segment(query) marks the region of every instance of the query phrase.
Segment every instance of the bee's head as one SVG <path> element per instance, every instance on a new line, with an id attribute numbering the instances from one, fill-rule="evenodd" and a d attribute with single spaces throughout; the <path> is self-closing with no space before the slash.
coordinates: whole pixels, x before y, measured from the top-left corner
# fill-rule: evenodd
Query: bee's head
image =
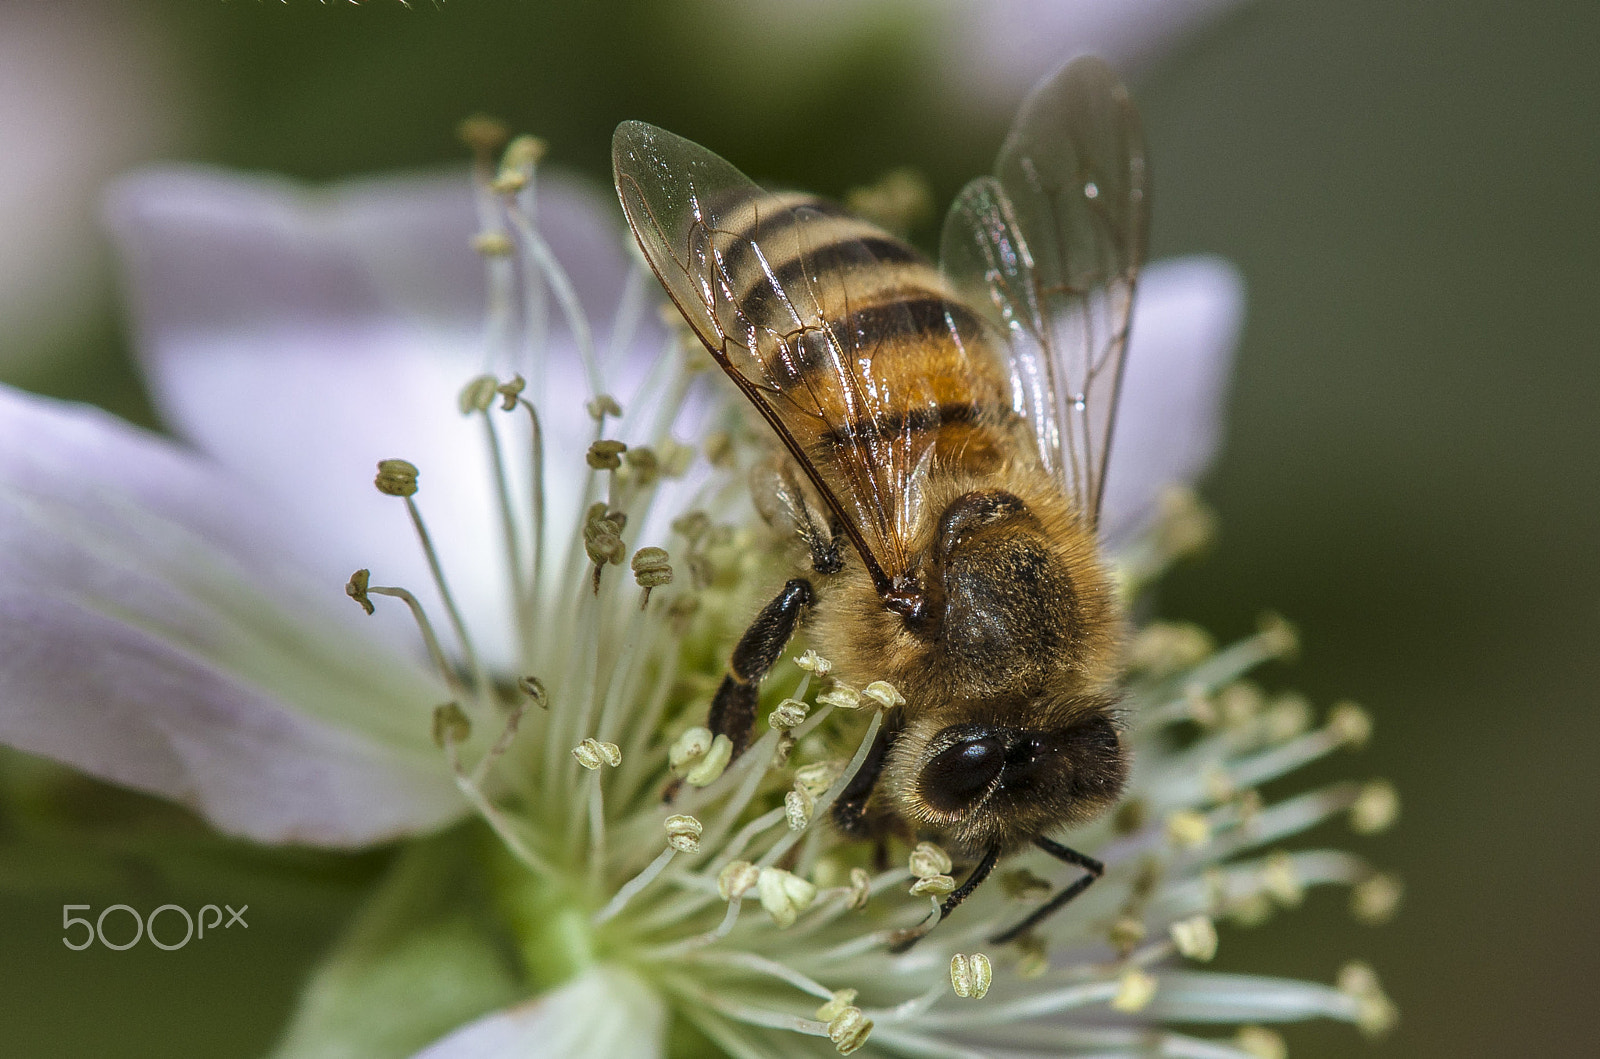
<path id="1" fill-rule="evenodd" d="M 972 852 L 997 847 L 1009 852 L 1050 831 L 1087 822 L 1115 804 L 1127 777 L 1127 757 L 1111 713 L 1112 701 L 1079 699 L 1002 712 L 1011 715 L 1003 722 L 973 721 L 942 726 L 910 725 L 896 747 L 896 768 L 906 780 L 903 807 L 913 819 L 944 832 L 955 845 Z M 1030 718 L 1046 722 L 1037 726 L 1020 723 Z"/>

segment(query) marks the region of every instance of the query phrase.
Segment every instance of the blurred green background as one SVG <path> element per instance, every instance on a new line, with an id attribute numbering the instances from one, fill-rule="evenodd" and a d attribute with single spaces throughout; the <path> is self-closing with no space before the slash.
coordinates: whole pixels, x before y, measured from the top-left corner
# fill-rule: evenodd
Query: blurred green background
<path id="1" fill-rule="evenodd" d="M 1236 8 L 1131 69 L 1157 168 L 1155 253 L 1219 252 L 1242 268 L 1251 294 L 1225 452 L 1207 488 L 1223 519 L 1216 550 L 1172 579 L 1162 609 L 1232 637 L 1270 606 L 1300 625 L 1304 657 L 1265 678 L 1327 702 L 1349 696 L 1368 705 L 1378 724 L 1373 747 L 1318 774 L 1390 776 L 1403 793 L 1402 826 L 1374 841 L 1331 835 L 1405 877 L 1403 913 L 1381 929 L 1351 924 L 1341 895 L 1324 894 L 1264 929 L 1224 931 L 1223 965 L 1328 980 L 1350 955 L 1372 960 L 1403 1014 L 1399 1031 L 1377 1045 L 1329 1024 L 1286 1028 L 1293 1056 L 1593 1055 L 1599 854 L 1592 782 L 1600 733 L 1600 432 L 1596 310 L 1600 305 L 1600 4 L 1267 0 Z M 901 164 L 921 168 L 942 200 L 990 162 L 1014 104 L 951 106 L 953 78 L 911 3 L 839 21 L 837 4 L 771 32 L 727 3 L 519 3 L 484 0 L 350 4 L 150 0 L 138 9 L 85 2 L 63 5 L 87 35 L 110 34 L 154 57 L 157 132 L 126 155 L 179 157 L 319 179 L 458 159 L 455 120 L 485 110 L 551 141 L 551 162 L 602 178 L 612 126 L 623 117 L 642 117 L 709 144 L 754 174 L 835 194 Z M 147 800 L 86 786 L 65 809 L 54 781 L 12 760 L 0 828 L 0 1053 L 23 1056 L 254 1056 L 271 1044 L 306 970 L 344 922 L 385 857 L 291 856 L 224 845 Z M 66 321 L 8 330 L 0 371 L 10 383 L 99 403 L 150 424 L 101 265 L 90 269 Z M 60 906 L 70 901 L 197 904 L 250 903 L 249 929 L 180 951 L 70 952 L 61 947 Z M 167 838 L 154 854 L 117 845 L 117 820 L 151 819 Z M 69 829 L 53 847 L 23 841 L 46 816 Z"/>

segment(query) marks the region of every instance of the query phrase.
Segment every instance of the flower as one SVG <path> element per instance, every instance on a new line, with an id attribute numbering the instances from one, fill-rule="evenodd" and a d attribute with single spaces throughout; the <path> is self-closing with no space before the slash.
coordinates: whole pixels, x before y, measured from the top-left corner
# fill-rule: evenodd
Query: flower
<path id="1" fill-rule="evenodd" d="M 274 182 L 188 170 L 137 176 L 115 194 L 110 214 L 131 271 L 142 351 L 161 407 L 206 456 L 90 412 L 9 392 L 0 397 L 0 502 L 7 506 L 0 738 L 97 775 L 186 801 L 223 830 L 261 840 L 350 847 L 410 835 L 391 875 L 310 983 L 278 1056 L 574 1056 L 1062 1053 L 1256 1055 L 1276 1038 L 1253 1025 L 1233 1044 L 1163 1031 L 1163 1021 L 1248 1023 L 1326 1015 L 1381 1029 L 1393 1012 L 1369 968 L 1353 966 L 1334 987 L 1193 970 L 1217 949 L 1216 916 L 1256 921 L 1318 884 L 1351 883 L 1367 919 L 1393 910 L 1395 884 L 1343 851 L 1261 852 L 1332 815 L 1351 811 L 1367 830 L 1394 819 L 1393 790 L 1340 785 L 1264 805 L 1259 786 L 1370 733 L 1363 714 L 1345 705 L 1314 729 L 1308 705 L 1246 683 L 1250 668 L 1294 649 L 1294 635 L 1280 619 L 1222 650 L 1185 626 L 1147 625 L 1133 645 L 1129 697 L 1136 765 L 1125 806 L 1072 841 L 1108 866 L 1085 896 L 1010 947 L 985 943 L 1062 883 L 1060 865 L 1020 856 L 917 947 L 895 956 L 885 942 L 929 915 L 967 867 L 928 843 L 886 868 L 823 825 L 899 692 L 874 674 L 841 674 L 798 642 L 765 684 L 772 721 L 739 759 L 699 724 L 729 644 L 783 572 L 778 542 L 747 514 L 741 481 L 760 444 L 721 400 L 703 354 L 653 312 L 653 288 L 593 199 L 538 172 L 536 142 L 515 139 L 496 167 L 482 122 L 467 129 L 480 151 L 476 194 L 429 177 L 308 194 Z M 1226 264 L 1195 259 L 1152 266 L 1143 290 L 1106 506 L 1122 580 L 1131 595 L 1206 536 L 1206 517 L 1189 494 L 1160 487 L 1198 474 L 1209 457 L 1242 296 Z"/>

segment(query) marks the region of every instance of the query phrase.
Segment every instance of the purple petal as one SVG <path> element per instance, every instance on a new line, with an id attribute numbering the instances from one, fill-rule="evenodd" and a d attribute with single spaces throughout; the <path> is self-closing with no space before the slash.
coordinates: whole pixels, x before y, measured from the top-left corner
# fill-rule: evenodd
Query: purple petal
<path id="1" fill-rule="evenodd" d="M 435 827 L 460 814 L 462 804 L 428 736 L 431 705 L 444 697 L 438 681 L 405 658 L 376 648 L 357 623 L 367 619 L 331 584 L 316 584 L 286 557 L 275 514 L 262 500 L 194 456 L 99 411 L 0 390 L 0 740 L 104 778 L 183 801 L 227 832 L 263 841 L 350 846 Z"/>
<path id="2" fill-rule="evenodd" d="M 1106 537 L 1114 544 L 1131 534 L 1153 513 L 1161 490 L 1168 485 L 1193 483 L 1207 469 L 1220 443 L 1228 378 L 1243 319 L 1245 298 L 1243 278 L 1229 262 L 1216 257 L 1189 257 L 1156 262 L 1141 278 L 1107 474 L 1102 521 Z"/>

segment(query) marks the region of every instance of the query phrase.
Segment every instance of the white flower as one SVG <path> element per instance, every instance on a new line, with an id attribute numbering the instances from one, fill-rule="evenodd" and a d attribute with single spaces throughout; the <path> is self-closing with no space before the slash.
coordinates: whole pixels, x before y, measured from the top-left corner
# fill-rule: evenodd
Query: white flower
<path id="1" fill-rule="evenodd" d="M 1160 627 L 1146 633 L 1129 687 L 1137 765 L 1126 806 L 1072 842 L 1107 863 L 1107 877 L 1017 946 L 982 948 L 1062 880 L 1060 865 L 1020 857 L 909 954 L 890 956 L 884 941 L 924 917 L 967 868 L 930 846 L 910 866 L 873 871 L 871 850 L 837 840 L 824 821 L 899 692 L 862 673 L 859 709 L 843 710 L 822 690 L 828 665 L 796 644 L 765 690 L 789 711 L 734 762 L 695 732 L 728 646 L 779 560 L 738 499 L 754 442 L 735 428 L 690 460 L 722 413 L 681 415 L 695 386 L 721 393 L 701 350 L 676 348 L 605 201 L 534 175 L 526 142 L 499 193 L 429 177 L 306 193 L 278 183 L 188 170 L 144 174 L 120 188 L 110 214 L 131 273 L 141 348 L 159 407 L 199 451 L 139 432 L 100 413 L 9 392 L 0 395 L 0 499 L 8 575 L 0 592 L 0 738 L 97 775 L 185 801 L 223 830 L 264 841 L 346 846 L 414 836 L 361 919 L 312 980 L 279 1056 L 630 1056 L 726 1054 L 1132 1054 L 1157 1039 L 1169 1054 L 1245 1056 L 1246 1050 L 1150 1028 L 1163 1021 L 1239 1023 L 1330 1014 L 1376 1028 L 1393 1014 L 1369 970 L 1346 975 L 1342 988 L 1183 970 L 1176 955 L 1214 950 L 1208 916 L 1252 919 L 1322 882 L 1365 885 L 1364 916 L 1394 908 L 1365 864 L 1344 852 L 1256 852 L 1361 802 L 1361 788 L 1346 784 L 1264 806 L 1255 788 L 1355 739 L 1352 706 L 1314 732 L 1241 679 L 1252 666 L 1294 646 L 1281 621 L 1227 648 Z M 1199 474 L 1215 445 L 1223 381 L 1243 302 L 1236 276 L 1220 261 L 1193 259 L 1150 267 L 1137 317 L 1106 509 L 1130 592 L 1203 536 L 1203 515 L 1161 487 Z M 670 807 L 660 803 L 674 754 L 687 781 Z M 419 600 L 420 627 L 395 586 Z"/>

